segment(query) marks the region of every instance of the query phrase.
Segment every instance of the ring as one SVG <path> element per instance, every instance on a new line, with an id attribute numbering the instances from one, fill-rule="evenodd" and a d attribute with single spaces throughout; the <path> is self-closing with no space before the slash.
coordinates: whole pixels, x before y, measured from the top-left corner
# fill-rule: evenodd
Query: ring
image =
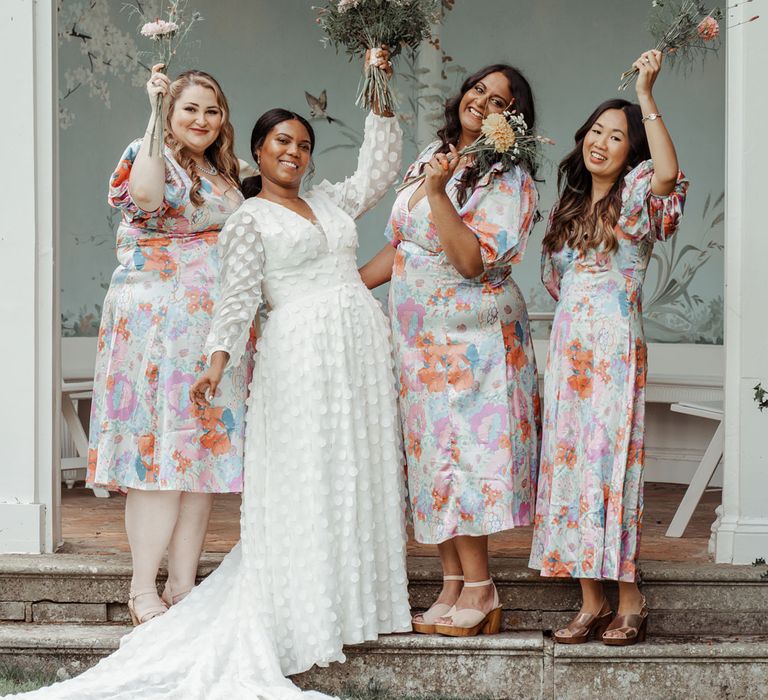
<path id="1" fill-rule="evenodd" d="M 644 63 L 648 64 L 649 63 L 649 59 L 647 57 L 643 59 Z"/>

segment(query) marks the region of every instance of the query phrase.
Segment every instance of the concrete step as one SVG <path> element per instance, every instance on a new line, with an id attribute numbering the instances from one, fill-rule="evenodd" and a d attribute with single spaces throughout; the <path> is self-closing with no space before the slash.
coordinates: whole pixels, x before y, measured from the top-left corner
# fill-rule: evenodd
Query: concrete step
<path id="1" fill-rule="evenodd" d="M 129 621 L 126 605 L 130 576 L 130 557 L 126 554 L 97 556 L 93 555 L 56 554 L 52 555 L 0 555 L 0 620 L 22 622 L 104 624 L 124 623 Z M 642 586 L 651 610 L 650 632 L 657 635 L 768 635 L 768 582 L 760 578 L 766 567 L 648 562 L 642 566 Z M 565 625 L 579 604 L 579 587 L 570 580 L 541 578 L 520 559 L 499 558 L 492 561 L 492 568 L 505 612 L 505 629 L 512 631 L 534 630 L 547 631 Z M 415 610 L 426 609 L 435 598 L 441 585 L 439 563 L 433 557 L 410 557 L 409 568 L 411 603 Z M 205 555 L 198 571 L 203 578 L 219 564 L 222 555 Z M 615 585 L 607 585 L 609 597 L 615 601 Z"/>
<path id="2" fill-rule="evenodd" d="M 293 678 L 301 686 L 349 697 L 360 691 L 377 690 L 376 698 L 398 700 L 408 697 L 436 697 L 459 700 L 545 700 L 641 697 L 647 700 L 718 700 L 725 698 L 753 700 L 768 698 L 768 637 L 690 639 L 651 638 L 644 644 L 623 648 L 607 647 L 597 642 L 577 646 L 557 645 L 539 632 L 516 633 L 463 639 L 416 635 L 391 635 L 374 642 L 346 647 L 347 662 L 322 669 L 314 668 Z M 117 647 L 120 637 L 131 628 L 119 625 L 37 625 L 8 623 L 0 625 L 0 662 L 33 671 L 65 669 L 70 675 L 77 674 Z"/>

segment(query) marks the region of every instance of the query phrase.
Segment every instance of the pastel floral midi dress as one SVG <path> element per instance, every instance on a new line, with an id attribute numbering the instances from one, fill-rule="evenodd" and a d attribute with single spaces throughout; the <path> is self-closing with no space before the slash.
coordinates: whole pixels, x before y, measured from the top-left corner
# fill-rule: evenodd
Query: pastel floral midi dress
<path id="1" fill-rule="evenodd" d="M 249 365 L 246 361 L 236 372 L 227 373 L 211 406 L 202 410 L 189 401 L 189 389 L 208 364 L 204 349 L 219 291 L 218 275 L 219 253 L 216 244 L 225 220 L 242 204 L 242 196 L 235 188 L 223 194 L 202 178 L 203 206 L 196 207 L 188 198 L 192 183 L 186 171 L 165 151 L 166 182 L 163 203 L 154 213 L 141 210 L 129 194 L 128 179 L 142 141 L 129 144 L 111 178 L 108 201 L 123 214 L 117 232 L 117 256 L 120 264 L 114 272 L 105 300 L 99 334 L 90 428 L 87 484 L 117 488 L 206 492 L 238 492 L 242 490 L 244 422 Z"/>
<path id="2" fill-rule="evenodd" d="M 525 301 L 512 276 L 512 266 L 521 260 L 536 216 L 537 194 L 533 179 L 517 166 L 508 172 L 493 171 L 481 179 L 463 206 L 458 206 L 456 189 L 462 171 L 455 172 L 446 189 L 465 224 L 474 231 L 480 244 L 485 271 L 475 279 L 464 279 L 447 259 L 431 217 L 426 196 L 408 210 L 410 199 L 419 185 L 415 183 L 399 192 L 386 233 L 396 248 L 389 302 L 408 474 L 409 498 L 417 541 L 435 544 L 460 535 L 484 535 L 531 523 L 539 446 L 539 400 L 536 365 Z M 408 171 L 406 181 L 437 149 L 437 142 L 426 149 Z"/>
<path id="3" fill-rule="evenodd" d="M 674 192 L 664 198 L 651 193 L 652 163 L 646 160 L 625 177 L 620 218 L 615 228 L 619 248 L 611 253 L 595 250 L 582 257 L 569 247 L 542 257 L 543 283 L 557 301 L 545 374 L 542 453 L 530 567 L 540 569 L 542 575 L 632 581 L 636 578 L 643 505 L 644 418 L 647 356 L 642 320 L 642 286 L 655 241 L 664 241 L 676 232 L 682 215 L 688 183 L 680 173 Z"/>

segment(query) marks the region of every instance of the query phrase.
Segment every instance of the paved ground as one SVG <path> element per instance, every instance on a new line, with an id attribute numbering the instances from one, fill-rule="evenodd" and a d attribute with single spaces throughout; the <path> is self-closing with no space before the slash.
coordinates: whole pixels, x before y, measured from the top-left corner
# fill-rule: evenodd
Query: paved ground
<path id="1" fill-rule="evenodd" d="M 641 556 L 642 560 L 702 562 L 709 561 L 708 546 L 711 525 L 715 518 L 714 510 L 721 501 L 721 490 L 711 489 L 706 492 L 683 538 L 678 539 L 666 538 L 664 534 L 685 491 L 686 486 L 667 484 L 647 484 L 645 495 L 645 515 Z M 95 498 L 90 491 L 82 487 L 62 491 L 62 515 L 65 544 L 62 551 L 72 553 L 109 553 L 128 550 L 123 524 L 124 496 L 114 495 L 108 499 Z M 236 495 L 217 496 L 205 546 L 207 552 L 228 552 L 239 537 L 239 515 L 240 497 Z M 530 548 L 531 528 L 518 528 L 491 537 L 492 553 L 497 556 L 526 557 Z M 436 556 L 436 547 L 419 545 L 411 539 L 408 553 L 418 556 Z"/>

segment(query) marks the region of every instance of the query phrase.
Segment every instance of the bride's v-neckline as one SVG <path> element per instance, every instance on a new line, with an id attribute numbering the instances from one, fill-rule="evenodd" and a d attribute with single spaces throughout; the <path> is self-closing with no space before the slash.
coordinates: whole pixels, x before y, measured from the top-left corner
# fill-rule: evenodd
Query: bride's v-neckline
<path id="1" fill-rule="evenodd" d="M 289 212 L 295 216 L 310 224 L 322 230 L 322 225 L 320 219 L 311 204 L 304 198 L 300 198 L 307 206 L 312 213 L 313 219 L 311 219 L 290 208 L 285 205 L 263 197 L 256 197 L 257 200 L 267 202 Z"/>

